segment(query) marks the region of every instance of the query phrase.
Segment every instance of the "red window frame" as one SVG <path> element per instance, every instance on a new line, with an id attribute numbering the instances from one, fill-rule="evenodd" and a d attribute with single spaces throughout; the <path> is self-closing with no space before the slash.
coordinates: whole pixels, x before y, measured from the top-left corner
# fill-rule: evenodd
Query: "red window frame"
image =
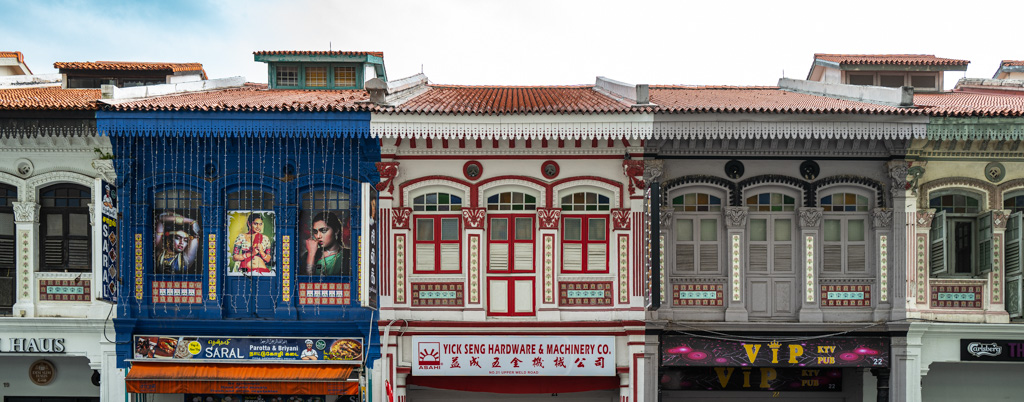
<path id="1" fill-rule="evenodd" d="M 523 276 L 519 277 L 509 277 L 487 278 L 487 315 L 496 317 L 527 316 L 535 316 L 537 308 L 536 297 L 537 292 L 536 285 L 536 279 L 532 277 Z M 508 291 L 507 300 L 508 312 L 493 312 L 492 310 L 490 294 L 491 296 L 492 283 L 497 281 L 506 282 L 508 283 L 507 287 Z M 531 295 L 530 302 L 531 308 L 529 312 L 515 312 L 515 283 L 520 281 L 531 283 Z"/>
<path id="2" fill-rule="evenodd" d="M 522 214 L 494 214 L 488 216 L 487 224 L 488 222 L 487 236 L 488 244 L 487 253 L 488 265 L 487 272 L 492 273 L 531 273 L 536 272 L 536 232 L 536 220 L 534 215 Z M 494 244 L 508 244 L 509 246 L 506 269 L 494 269 L 492 264 L 490 248 Z M 531 263 L 529 270 L 515 270 L 515 252 L 517 248 L 532 244 L 531 257 Z M 530 219 L 530 239 L 524 240 L 515 239 L 516 231 L 517 219 Z M 494 226 L 492 221 L 496 219 L 506 219 L 505 240 L 495 240 L 493 234 Z"/>
<path id="3" fill-rule="evenodd" d="M 610 234 L 609 227 L 610 220 L 608 215 L 584 214 L 573 214 L 567 215 L 563 214 L 562 219 L 561 242 L 562 240 L 561 255 L 561 273 L 610 273 L 609 263 L 611 251 L 609 239 Z M 582 256 L 581 270 L 566 270 L 565 265 L 565 244 L 581 244 Z M 603 243 L 605 247 L 605 258 L 601 268 L 597 269 L 592 268 L 587 251 L 589 244 Z M 581 219 L 581 235 L 579 240 L 566 240 L 566 221 L 571 219 Z M 604 220 L 604 240 L 593 240 L 589 239 L 589 228 L 592 220 Z"/>
<path id="4" fill-rule="evenodd" d="M 413 273 L 422 274 L 462 274 L 462 253 L 461 249 L 462 227 L 461 216 L 457 215 L 434 215 L 422 216 L 413 216 Z M 458 247 L 458 268 L 454 270 L 443 270 L 441 264 L 441 244 L 456 244 Z M 423 270 L 419 269 L 418 259 L 419 257 L 418 249 L 421 244 L 432 244 L 434 251 L 434 258 L 433 269 L 429 270 Z M 441 221 L 448 219 L 455 219 L 457 222 L 457 235 L 455 240 L 443 240 L 441 231 L 442 227 Z M 431 240 L 419 240 L 419 229 L 421 221 L 429 220 L 433 222 L 433 235 Z"/>

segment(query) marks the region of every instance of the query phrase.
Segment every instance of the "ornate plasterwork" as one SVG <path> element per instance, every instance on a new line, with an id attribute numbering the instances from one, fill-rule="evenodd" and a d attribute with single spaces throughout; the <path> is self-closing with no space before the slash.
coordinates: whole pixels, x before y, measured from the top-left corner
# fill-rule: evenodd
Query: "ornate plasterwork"
<path id="1" fill-rule="evenodd" d="M 794 138 L 804 140 L 808 139 L 859 140 L 877 140 L 923 138 L 926 133 L 926 123 L 885 123 L 863 122 L 779 122 L 757 121 L 685 121 L 683 122 L 659 122 L 654 124 L 653 138 L 658 139 L 766 139 L 770 140 Z"/>
<path id="2" fill-rule="evenodd" d="M 672 226 L 674 211 L 671 207 L 662 206 L 660 210 L 660 217 L 659 222 L 660 226 L 660 230 L 664 232 L 670 230 Z"/>
<path id="3" fill-rule="evenodd" d="M 1007 181 L 997 187 L 998 192 L 997 199 L 1003 199 L 1004 195 L 1008 192 L 1013 191 L 1019 189 L 1024 189 L 1024 178 L 1020 178 Z"/>
<path id="4" fill-rule="evenodd" d="M 992 223 L 994 228 L 999 229 L 1006 229 L 1009 214 L 1006 214 L 1007 210 L 997 209 L 992 210 Z"/>
<path id="5" fill-rule="evenodd" d="M 800 224 L 801 228 L 808 229 L 818 228 L 822 217 L 823 209 L 821 208 L 804 207 L 798 208 L 798 212 L 800 220 Z"/>
<path id="6" fill-rule="evenodd" d="M 23 197 L 19 196 L 22 200 L 29 202 L 35 202 L 39 188 L 52 184 L 59 183 L 73 183 L 81 185 L 93 190 L 94 178 L 78 173 L 62 171 L 55 171 L 41 174 L 26 180 L 25 187 L 25 193 Z"/>
<path id="7" fill-rule="evenodd" d="M 916 213 L 916 223 L 918 228 L 927 229 L 931 228 L 932 221 L 934 218 L 934 212 L 931 210 L 918 210 Z"/>
<path id="8" fill-rule="evenodd" d="M 895 160 L 888 162 L 889 175 L 891 180 L 891 186 L 890 190 L 894 198 L 902 194 L 908 189 L 908 183 L 907 179 L 909 167 L 909 163 L 904 160 Z"/>
<path id="9" fill-rule="evenodd" d="M 746 207 L 725 207 L 724 212 L 726 227 L 729 229 L 744 229 L 746 226 L 749 209 Z"/>
<path id="10" fill-rule="evenodd" d="M 393 181 L 399 173 L 399 162 L 376 162 L 375 164 L 380 177 L 380 182 L 375 185 L 376 190 L 381 192 L 386 191 L 389 193 L 393 193 L 394 189 Z"/>
<path id="11" fill-rule="evenodd" d="M 610 199 L 611 203 L 610 208 L 621 208 L 621 187 L 612 185 L 602 181 L 586 179 L 588 180 L 576 180 L 563 183 L 556 186 L 552 189 L 552 192 L 555 200 L 559 200 L 562 192 L 578 187 L 585 187 L 587 186 L 611 192 L 612 193 Z"/>
<path id="12" fill-rule="evenodd" d="M 872 209 L 873 228 L 877 230 L 880 229 L 888 229 L 891 227 L 893 218 L 893 211 L 889 209 L 880 208 Z"/>
<path id="13" fill-rule="evenodd" d="M 410 208 L 392 208 L 392 229 L 409 229 L 410 220 L 412 209 Z"/>
<path id="14" fill-rule="evenodd" d="M 441 179 L 432 179 L 401 186 L 400 191 L 402 194 L 402 200 L 407 206 L 411 206 L 413 193 L 421 189 L 432 187 L 437 188 L 438 191 L 444 191 L 461 196 L 464 201 L 464 207 L 469 201 L 470 187 L 451 180 Z"/>
<path id="15" fill-rule="evenodd" d="M 108 181 L 114 181 L 116 178 L 116 173 L 114 168 L 112 159 L 97 159 L 92 161 L 91 165 L 100 175 Z"/>
<path id="16" fill-rule="evenodd" d="M 488 211 L 484 208 L 462 208 L 462 215 L 465 229 L 483 229 L 485 219 Z"/>
<path id="17" fill-rule="evenodd" d="M 540 226 L 540 229 L 558 229 L 561 210 L 553 208 L 536 208 L 537 215 Z"/>
<path id="18" fill-rule="evenodd" d="M 88 206 L 89 224 L 91 226 L 92 226 L 95 219 L 95 205 L 92 203 L 88 203 L 87 206 Z"/>
<path id="19" fill-rule="evenodd" d="M 612 209 L 611 213 L 613 224 L 613 230 L 626 230 L 630 229 L 630 209 Z"/>
<path id="20" fill-rule="evenodd" d="M 477 205 L 483 206 L 487 206 L 487 196 L 493 196 L 495 192 L 491 190 L 496 188 L 498 192 L 511 191 L 523 191 L 520 189 L 516 189 L 515 186 L 532 190 L 535 193 L 525 192 L 525 193 L 536 196 L 538 200 L 547 200 L 547 190 L 543 185 L 525 180 L 517 179 L 504 179 L 489 182 L 479 186 L 478 191 L 478 200 Z"/>
<path id="21" fill-rule="evenodd" d="M 664 171 L 664 160 L 644 160 L 644 167 L 643 178 L 645 182 L 650 183 L 656 182 L 663 175 Z"/>
<path id="22" fill-rule="evenodd" d="M 34 202 L 13 202 L 13 210 L 16 222 L 21 222 L 38 223 L 40 206 Z"/>
<path id="23" fill-rule="evenodd" d="M 965 187 L 973 189 L 984 194 L 988 200 L 987 209 L 1002 209 L 1002 201 L 999 197 L 999 193 L 997 187 L 983 180 L 966 177 L 947 177 L 929 181 L 921 186 L 920 194 L 919 205 L 929 205 L 928 202 L 931 192 L 950 187 Z"/>
<path id="24" fill-rule="evenodd" d="M 604 140 L 609 138 L 644 139 L 650 138 L 652 126 L 651 122 L 587 122 L 583 121 L 563 122 L 511 122 L 506 119 L 500 122 L 497 118 L 494 122 L 448 123 L 389 121 L 372 121 L 370 125 L 370 136 L 376 138 L 423 138 L 446 139 L 479 139 L 518 140 L 527 139 L 538 140 L 542 139 L 555 140 L 559 139 L 570 140 L 582 139 L 586 140 L 597 139 Z"/>
<path id="25" fill-rule="evenodd" d="M 642 191 L 647 187 L 644 178 L 645 172 L 643 160 L 623 160 L 623 171 L 628 180 L 628 188 L 630 195 L 638 190 Z"/>

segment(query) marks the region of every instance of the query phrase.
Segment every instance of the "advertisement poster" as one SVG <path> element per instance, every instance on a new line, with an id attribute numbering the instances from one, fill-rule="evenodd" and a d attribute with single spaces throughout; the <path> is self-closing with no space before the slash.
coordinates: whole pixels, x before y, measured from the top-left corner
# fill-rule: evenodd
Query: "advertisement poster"
<path id="1" fill-rule="evenodd" d="M 1024 340 L 1003 340 L 981 339 L 961 339 L 960 357 L 961 361 L 990 361 L 1013 362 L 1024 362 Z"/>
<path id="2" fill-rule="evenodd" d="M 263 361 L 268 362 L 295 361 L 351 363 L 362 362 L 363 343 L 361 338 L 290 338 L 227 337 L 180 337 L 136 336 L 134 344 L 134 359 L 151 360 L 178 361 L 182 360 L 223 362 L 240 361 Z"/>
<path id="3" fill-rule="evenodd" d="M 888 367 L 890 363 L 890 340 L 885 337 L 831 337 L 782 342 L 778 341 L 746 342 L 733 341 L 675 335 L 665 335 L 662 341 L 662 366 L 702 366 L 741 367 L 745 366 L 770 367 Z"/>
<path id="4" fill-rule="evenodd" d="M 739 391 L 780 391 L 813 392 L 842 392 L 842 369 L 771 367 L 676 367 L 663 369 L 660 376 L 661 390 L 680 390 L 703 391 L 716 390 Z"/>
<path id="5" fill-rule="evenodd" d="M 228 257 L 227 276 L 276 276 L 276 261 L 274 255 L 275 221 L 275 213 L 271 211 L 246 210 L 242 211 L 228 211 L 227 221 Z"/>
<path id="6" fill-rule="evenodd" d="M 368 183 L 362 183 L 362 220 L 363 224 L 360 241 L 360 256 L 365 256 L 360 258 L 360 294 L 361 306 L 376 310 L 378 306 L 378 260 L 379 256 L 378 193 L 375 187 Z"/>
<path id="7" fill-rule="evenodd" d="M 198 275 L 201 271 L 201 265 L 198 261 L 202 226 L 199 211 L 195 210 L 156 209 L 154 213 L 154 230 L 153 234 L 154 244 L 154 274 L 183 274 Z"/>
<path id="8" fill-rule="evenodd" d="M 101 241 L 101 251 L 102 287 L 100 299 L 112 303 L 117 303 L 119 274 L 118 267 L 118 202 L 116 189 L 113 184 L 101 180 L 101 188 L 99 204 L 102 206 L 100 215 L 102 236 Z"/>
<path id="9" fill-rule="evenodd" d="M 301 253 L 299 261 L 302 265 L 301 275 L 341 276 L 347 276 L 351 274 L 351 234 L 349 210 L 314 210 L 302 209 L 299 214 L 300 240 Z"/>
<path id="10" fill-rule="evenodd" d="M 413 336 L 413 349 L 416 353 L 412 366 L 412 375 L 435 376 L 615 376 L 615 337 L 609 336 Z"/>

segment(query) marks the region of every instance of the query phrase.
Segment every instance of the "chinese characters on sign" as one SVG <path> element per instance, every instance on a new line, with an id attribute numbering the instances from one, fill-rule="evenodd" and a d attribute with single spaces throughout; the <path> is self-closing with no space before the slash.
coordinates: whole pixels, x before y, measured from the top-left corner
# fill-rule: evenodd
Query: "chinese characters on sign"
<path id="1" fill-rule="evenodd" d="M 418 336 L 413 338 L 415 354 L 412 375 L 450 376 L 615 376 L 615 338 L 610 336 L 575 336 L 571 337 L 553 336 L 491 336 L 481 337 L 459 336 L 433 337 Z"/>

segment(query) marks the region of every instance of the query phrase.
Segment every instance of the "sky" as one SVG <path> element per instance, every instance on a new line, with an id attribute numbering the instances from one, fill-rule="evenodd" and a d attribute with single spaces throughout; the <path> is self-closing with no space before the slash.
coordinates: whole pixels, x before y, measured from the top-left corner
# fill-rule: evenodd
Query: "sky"
<path id="1" fill-rule="evenodd" d="M 253 61 L 254 50 L 338 50 L 383 51 L 389 80 L 425 72 L 431 83 L 469 85 L 592 85 L 598 75 L 633 84 L 742 85 L 776 85 L 780 76 L 805 80 L 815 53 L 883 54 L 898 53 L 928 54 L 971 61 L 967 72 L 948 72 L 945 85 L 948 89 L 962 76 L 991 78 L 1002 59 L 1024 60 L 1024 46 L 1020 45 L 1019 23 L 1006 17 L 1023 15 L 1023 1 L 918 1 L 888 0 L 751 1 L 571 0 L 372 0 L 368 1 L 288 0 L 136 0 L 0 0 L 0 51 L 21 51 L 30 69 L 37 74 L 55 73 L 54 62 L 92 61 L 202 62 L 210 78 L 245 76 L 250 82 L 267 82 L 266 64 Z"/>

